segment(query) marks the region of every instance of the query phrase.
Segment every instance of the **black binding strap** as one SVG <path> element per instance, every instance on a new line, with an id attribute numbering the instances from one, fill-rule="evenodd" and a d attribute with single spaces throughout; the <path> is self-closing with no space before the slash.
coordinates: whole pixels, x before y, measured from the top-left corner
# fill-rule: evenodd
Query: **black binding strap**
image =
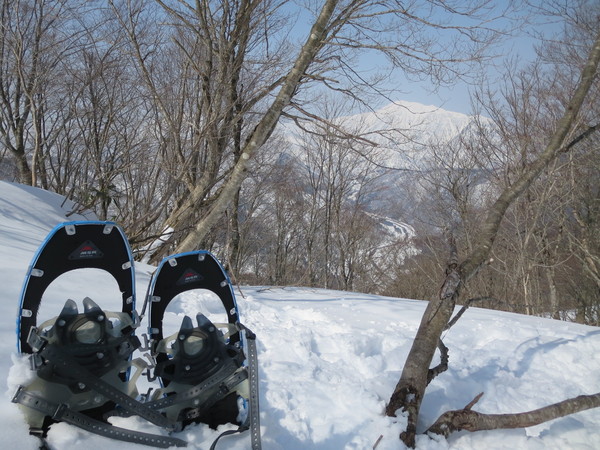
<path id="1" fill-rule="evenodd" d="M 238 429 L 234 430 L 228 430 L 220 434 L 211 445 L 210 450 L 215 450 L 218 442 L 221 438 L 226 436 L 235 434 L 243 432 L 247 430 L 247 427 L 239 427 Z"/>
<path id="2" fill-rule="evenodd" d="M 242 324 L 239 326 L 245 330 L 247 344 L 249 380 L 250 388 L 250 399 L 249 424 L 251 436 L 251 445 L 252 450 L 261 450 L 260 420 L 259 405 L 259 389 L 258 366 L 258 361 L 256 345 L 256 335 Z"/>
<path id="3" fill-rule="evenodd" d="M 102 436 L 123 441 L 141 444 L 161 448 L 166 448 L 174 446 L 179 447 L 186 447 L 188 443 L 180 439 L 130 430 L 114 426 L 91 418 L 82 413 L 72 410 L 65 404 L 58 404 L 50 402 L 20 387 L 13 398 L 11 402 L 21 404 L 46 415 L 57 421 L 63 421 L 82 429 Z"/>
<path id="4" fill-rule="evenodd" d="M 236 372 L 238 368 L 232 361 L 223 366 L 220 371 L 215 374 L 201 383 L 186 390 L 154 400 L 143 403 L 144 407 L 157 411 L 186 402 L 194 401 L 192 402 L 197 405 L 198 410 L 207 409 L 230 392 L 237 385 L 248 377 L 246 372 L 243 370 Z M 114 411 L 114 415 L 118 415 L 122 417 L 127 417 L 131 415 L 131 411 Z"/>
<path id="5" fill-rule="evenodd" d="M 256 339 L 256 334 L 239 322 L 240 329 L 245 331 L 247 343 L 248 363 L 248 373 L 250 393 L 250 398 L 249 415 L 245 423 L 235 430 L 228 430 L 219 435 L 211 445 L 210 450 L 215 450 L 219 440 L 223 437 L 243 432 L 250 429 L 251 439 L 251 450 L 261 450 L 262 448 L 260 429 L 259 400 L 259 386 L 258 379 Z"/>
<path id="6" fill-rule="evenodd" d="M 123 408 L 149 421 L 150 422 L 168 429 L 174 429 L 173 424 L 169 423 L 166 417 L 154 410 L 149 408 L 98 377 L 84 367 L 78 364 L 76 360 L 66 353 L 59 347 L 52 344 L 48 344 L 38 353 L 51 364 L 62 373 L 68 373 L 70 378 L 74 378 L 83 383 L 90 388 L 116 403 Z"/>

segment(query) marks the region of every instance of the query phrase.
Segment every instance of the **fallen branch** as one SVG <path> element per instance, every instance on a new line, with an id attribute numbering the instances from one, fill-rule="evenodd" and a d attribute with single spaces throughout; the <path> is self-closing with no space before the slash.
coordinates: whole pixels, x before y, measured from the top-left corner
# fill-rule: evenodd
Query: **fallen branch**
<path id="1" fill-rule="evenodd" d="M 372 449 L 375 450 L 380 443 L 383 438 L 383 434 L 382 436 L 381 434 L 373 446 Z"/>
<path id="2" fill-rule="evenodd" d="M 445 412 L 437 420 L 426 432 L 448 437 L 451 433 L 464 430 L 470 432 L 499 429 L 510 429 L 530 427 L 558 418 L 589 409 L 600 407 L 600 392 L 592 395 L 583 395 L 528 412 L 511 414 L 484 414 L 470 410 L 483 394 L 479 395 L 463 409 Z"/>

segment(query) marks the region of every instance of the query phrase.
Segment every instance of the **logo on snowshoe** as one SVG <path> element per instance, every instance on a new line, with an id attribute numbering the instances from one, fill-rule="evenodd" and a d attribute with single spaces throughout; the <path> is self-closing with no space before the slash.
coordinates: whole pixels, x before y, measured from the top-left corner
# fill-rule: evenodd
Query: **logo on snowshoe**
<path id="1" fill-rule="evenodd" d="M 94 259 L 99 259 L 103 257 L 104 253 L 98 249 L 98 248 L 92 241 L 88 240 L 82 244 L 73 252 L 69 255 L 68 259 L 71 260 Z"/>
<path id="2" fill-rule="evenodd" d="M 179 286 L 201 281 L 203 278 L 199 273 L 194 270 L 190 268 L 191 269 L 186 269 L 183 274 L 179 279 L 176 284 Z"/>

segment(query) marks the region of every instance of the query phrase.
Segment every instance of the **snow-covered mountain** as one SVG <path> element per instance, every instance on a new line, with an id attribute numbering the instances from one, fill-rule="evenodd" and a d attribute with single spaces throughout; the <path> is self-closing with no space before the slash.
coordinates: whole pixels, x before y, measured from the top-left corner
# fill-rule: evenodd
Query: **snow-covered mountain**
<path id="1" fill-rule="evenodd" d="M 371 171 L 378 179 L 372 183 L 376 187 L 369 199 L 369 209 L 381 217 L 380 226 L 383 236 L 389 236 L 390 241 L 404 234 L 402 229 L 411 229 L 413 238 L 416 222 L 430 222 L 429 218 L 424 218 L 423 213 L 432 210 L 432 199 L 424 181 L 424 175 L 432 179 L 440 169 L 440 163 L 445 167 L 441 170 L 449 170 L 450 162 L 455 170 L 472 172 L 472 185 L 476 187 L 486 182 L 483 172 L 469 167 L 460 166 L 470 158 L 455 154 L 441 155 L 442 152 L 450 152 L 452 144 L 472 135 L 480 124 L 489 127 L 493 127 L 489 119 L 446 110 L 435 106 L 397 100 L 377 110 L 331 119 L 339 128 L 377 144 L 372 150 L 368 159 L 375 163 Z M 310 163 L 305 162 L 307 151 L 302 149 L 303 139 L 311 139 L 310 135 L 303 133 L 290 122 L 280 126 L 280 133 L 289 145 L 283 147 L 284 158 L 288 161 L 293 158 L 310 171 Z M 390 222 L 401 224 L 400 228 L 388 226 Z M 434 146 L 438 149 L 438 156 L 433 156 Z"/>
<path id="2" fill-rule="evenodd" d="M 377 110 L 346 117 L 342 119 L 356 126 L 362 126 L 366 132 L 374 132 L 384 130 L 394 130 L 404 133 L 413 140 L 417 142 L 423 142 L 433 137 L 441 141 L 447 141 L 453 139 L 471 125 L 474 117 L 464 114 L 450 111 L 431 105 L 424 105 L 419 103 L 403 101 L 395 101 Z"/>
<path id="3" fill-rule="evenodd" d="M 382 413 L 398 379 L 425 307 L 425 302 L 322 289 L 242 286 L 237 292 L 242 321 L 257 333 L 260 373 L 261 430 L 264 450 L 370 450 L 377 443 L 377 450 L 403 450 L 398 437 L 405 423 L 405 417 L 387 418 Z M 485 394 L 474 409 L 486 413 L 524 412 L 571 397 L 600 392 L 600 329 L 592 327 L 520 315 L 472 308 L 443 337 L 450 350 L 450 369 L 432 381 L 423 402 L 420 427 L 421 432 L 445 410 L 462 408 L 481 392 Z M 19 409 L 10 400 L 18 383 L 29 374 L 16 352 L 15 320 L 23 278 L 39 244 L 57 223 L 65 220 L 69 207 L 60 196 L 37 189 L 0 181 L 0 282 L 3 300 L 0 304 L 0 378 L 6 380 L 5 395 L 0 398 L 0 432 L 3 448 L 35 450 L 40 444 L 31 436 Z M 416 443 L 419 450 L 541 449 L 596 450 L 600 441 L 600 409 L 594 409 L 525 429 L 453 434 L 448 440 L 420 435 Z M 98 278 L 98 272 L 77 272 L 78 276 L 64 282 L 56 297 L 45 299 L 39 320 L 58 314 L 67 295 L 80 300 L 93 288 L 95 300 L 106 310 L 120 304 L 120 294 Z M 107 439 L 59 422 L 51 427 L 48 438 L 51 449 L 138 450 L 144 446 Z M 191 443 L 188 448 L 207 448 L 219 433 L 234 426 L 221 426 L 217 431 L 196 424 L 175 435 Z M 156 433 L 165 432 L 138 418 L 115 418 L 114 423 L 125 428 Z M 217 449 L 242 450 L 250 447 L 248 433 L 222 438 Z M 192 291 L 170 315 L 195 315 L 199 304 Z M 136 269 L 138 297 L 145 292 L 152 266 L 137 264 Z M 144 318 L 139 334 L 148 327 Z"/>
<path id="4" fill-rule="evenodd" d="M 435 106 L 405 101 L 396 101 L 376 110 L 341 117 L 331 120 L 337 125 L 348 132 L 359 135 L 368 140 L 376 143 L 378 147 L 377 156 L 378 162 L 384 166 L 405 170 L 413 170 L 422 168 L 422 162 L 430 156 L 428 146 L 432 143 L 441 144 L 453 141 L 464 135 L 473 131 L 476 117 L 446 110 Z M 288 123 L 282 125 L 280 129 L 288 141 L 294 146 L 301 145 L 302 138 L 293 124 Z M 484 117 L 479 119 L 488 122 Z"/>

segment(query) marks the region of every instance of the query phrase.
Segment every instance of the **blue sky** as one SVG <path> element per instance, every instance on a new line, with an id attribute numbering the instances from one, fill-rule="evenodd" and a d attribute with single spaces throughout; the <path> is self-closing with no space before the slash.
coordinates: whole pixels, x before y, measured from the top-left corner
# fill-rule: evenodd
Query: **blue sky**
<path id="1" fill-rule="evenodd" d="M 431 105 L 449 110 L 468 114 L 472 112 L 470 97 L 470 90 L 474 88 L 465 81 L 458 81 L 451 85 L 442 86 L 435 88 L 430 81 L 419 81 L 409 80 L 402 72 L 397 70 L 387 77 L 387 86 L 400 86 L 402 89 L 390 94 L 390 100 L 402 100 Z M 495 79 L 502 76 L 502 64 L 505 59 L 514 59 L 523 64 L 533 59 L 535 55 L 534 46 L 540 42 L 532 36 L 541 33 L 548 35 L 554 35 L 560 28 L 559 24 L 549 24 L 543 17 L 530 17 L 532 23 L 526 26 L 520 26 L 512 36 L 506 38 L 501 45 L 495 48 L 493 52 L 497 55 L 484 70 L 489 83 L 493 84 Z M 297 22 L 292 32 L 300 40 L 304 40 L 311 24 L 311 18 L 310 14 L 298 7 L 299 2 L 293 2 L 285 8 L 293 9 Z M 386 63 L 382 57 L 369 55 L 360 59 L 360 70 L 368 74 L 377 71 L 377 67 Z M 389 102 L 382 98 L 379 103 L 370 106 L 377 108 Z M 503 7 L 506 2 L 502 0 L 497 0 L 497 7 Z M 312 1 L 313 8 L 321 3 Z"/>

